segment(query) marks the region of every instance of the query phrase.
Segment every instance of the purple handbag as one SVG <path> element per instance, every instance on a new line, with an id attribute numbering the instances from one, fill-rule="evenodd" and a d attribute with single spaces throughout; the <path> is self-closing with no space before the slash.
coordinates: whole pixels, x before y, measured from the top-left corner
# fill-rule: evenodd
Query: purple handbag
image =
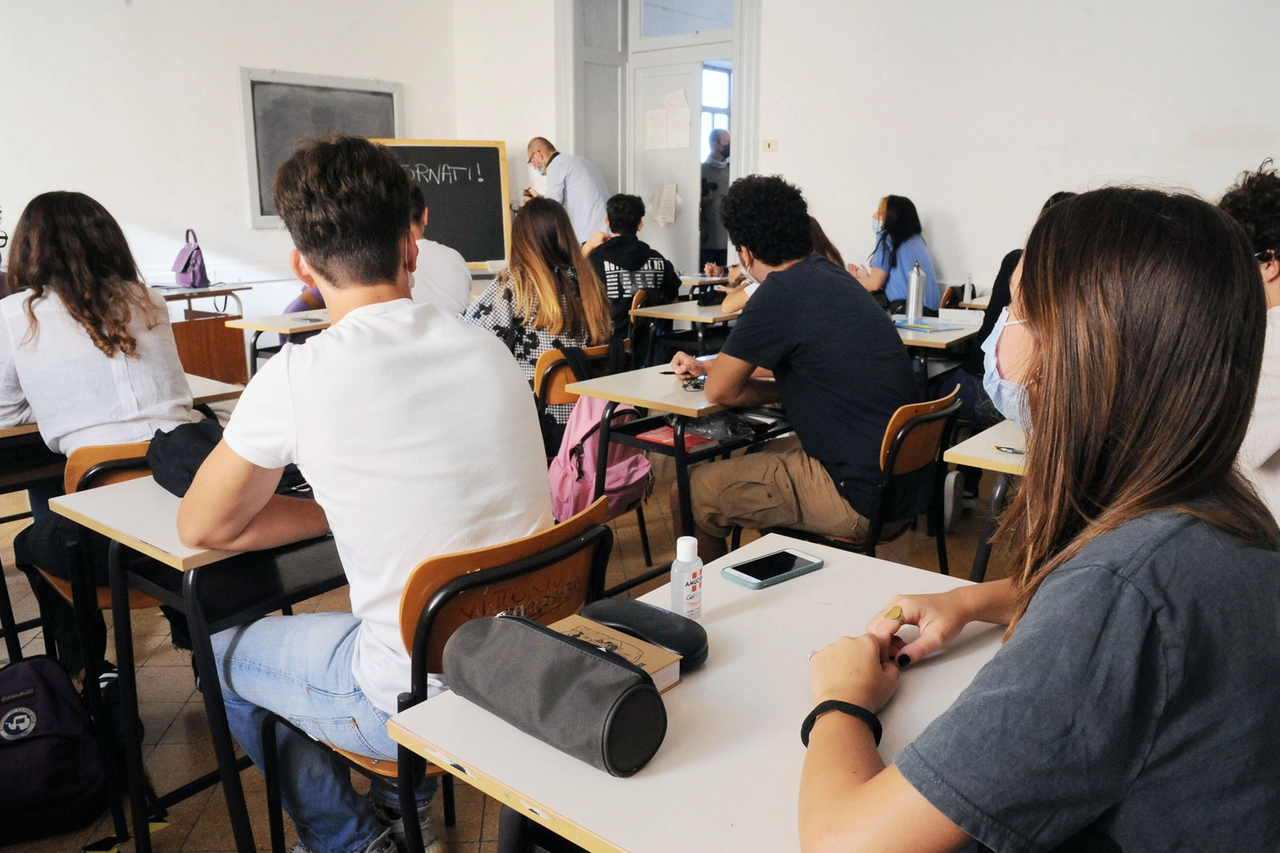
<path id="1" fill-rule="evenodd" d="M 196 234 L 193 229 L 186 229 L 186 244 L 179 253 L 171 270 L 176 273 L 176 281 L 179 286 L 188 287 L 208 287 L 210 282 Z"/>

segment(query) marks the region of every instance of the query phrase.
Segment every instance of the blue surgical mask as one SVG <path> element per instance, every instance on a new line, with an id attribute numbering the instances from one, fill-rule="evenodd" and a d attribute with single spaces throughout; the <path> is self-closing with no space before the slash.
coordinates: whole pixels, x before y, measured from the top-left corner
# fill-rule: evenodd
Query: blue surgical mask
<path id="1" fill-rule="evenodd" d="M 878 236 L 883 229 L 883 221 L 877 218 L 872 218 L 872 228 L 873 234 Z"/>
<path id="2" fill-rule="evenodd" d="M 984 354 L 984 369 L 983 386 L 995 407 L 1004 417 L 1015 422 L 1025 430 L 1029 430 L 1030 422 L 1026 387 L 1018 383 L 1003 378 L 1000 372 L 996 353 L 999 340 L 1006 325 L 1023 323 L 1020 319 L 1008 320 L 1008 307 L 1002 311 L 990 334 L 982 344 L 982 350 Z"/>

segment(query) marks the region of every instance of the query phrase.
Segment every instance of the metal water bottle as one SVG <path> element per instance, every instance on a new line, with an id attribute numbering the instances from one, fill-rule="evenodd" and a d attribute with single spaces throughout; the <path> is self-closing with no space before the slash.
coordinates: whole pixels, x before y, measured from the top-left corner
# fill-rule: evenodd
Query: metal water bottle
<path id="1" fill-rule="evenodd" d="M 905 314 L 907 322 L 919 322 L 923 316 L 923 303 L 926 280 L 925 274 L 918 260 L 913 266 L 908 277 L 907 296 Z"/>

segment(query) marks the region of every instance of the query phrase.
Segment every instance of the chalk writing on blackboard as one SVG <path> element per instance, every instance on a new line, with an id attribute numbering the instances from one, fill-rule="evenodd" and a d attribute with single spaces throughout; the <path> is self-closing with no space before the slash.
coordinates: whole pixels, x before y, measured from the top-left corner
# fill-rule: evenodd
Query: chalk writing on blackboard
<path id="1" fill-rule="evenodd" d="M 414 163 L 412 164 L 402 164 L 411 180 L 420 183 L 433 184 L 451 184 L 466 180 L 480 183 L 484 182 L 483 171 L 479 163 L 463 166 L 441 165 L 434 167 L 424 163 Z"/>

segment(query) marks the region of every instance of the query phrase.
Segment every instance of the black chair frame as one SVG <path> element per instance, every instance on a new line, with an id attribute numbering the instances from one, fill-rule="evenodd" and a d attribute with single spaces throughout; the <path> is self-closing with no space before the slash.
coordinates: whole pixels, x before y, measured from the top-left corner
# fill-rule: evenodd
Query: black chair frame
<path id="1" fill-rule="evenodd" d="M 450 602 L 463 593 L 530 574 L 568 558 L 589 548 L 594 549 L 587 593 L 587 604 L 603 597 L 605 576 L 612 547 L 612 530 L 602 523 L 551 549 L 495 567 L 470 572 L 451 579 L 434 593 L 418 618 L 411 652 L 411 690 L 398 696 L 398 711 L 404 711 L 426 700 L 428 688 L 427 651 L 437 617 Z M 283 717 L 270 712 L 263 721 L 263 772 L 266 784 L 272 853 L 284 853 L 283 811 L 280 792 L 278 749 L 275 726 L 284 725 L 305 736 L 311 736 Z M 406 833 L 406 845 L 412 853 L 424 853 L 424 844 L 418 820 L 415 794 L 418 782 L 426 772 L 426 759 L 401 744 L 397 747 L 397 790 Z M 442 780 L 446 827 L 455 825 L 453 776 L 445 773 Z M 362 766 L 347 761 L 351 768 L 372 779 L 375 775 Z"/>
<path id="2" fill-rule="evenodd" d="M 933 466 L 933 487 L 927 510 L 929 523 L 933 531 L 937 545 L 940 573 L 949 575 L 941 498 L 947 468 L 942 457 L 946 448 L 950 446 L 953 427 L 962 403 L 958 398 L 944 408 L 935 412 L 920 414 L 905 422 L 894 436 L 884 462 L 881 482 L 877 489 L 867 535 L 862 542 L 849 542 L 802 530 L 790 529 L 777 531 L 794 537 L 874 557 L 884 526 L 907 518 L 884 518 L 887 508 L 892 506 L 895 495 L 895 479 L 902 476 L 893 473 L 898 454 L 910 433 L 917 428 L 941 420 L 946 420 L 936 456 L 929 464 Z M 740 543 L 741 527 L 736 527 L 732 534 L 732 546 L 735 550 Z"/>

